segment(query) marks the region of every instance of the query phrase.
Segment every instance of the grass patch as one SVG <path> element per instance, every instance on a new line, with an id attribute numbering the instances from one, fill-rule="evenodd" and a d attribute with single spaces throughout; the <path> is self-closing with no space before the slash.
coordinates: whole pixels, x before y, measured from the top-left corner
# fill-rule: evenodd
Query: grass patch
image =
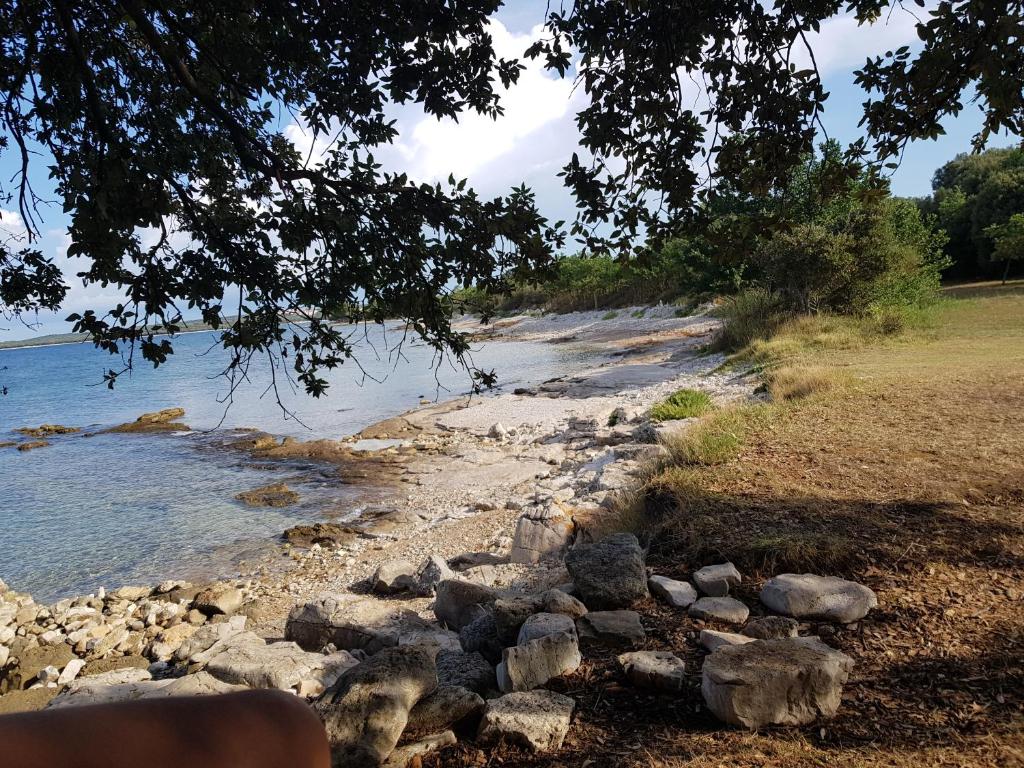
<path id="1" fill-rule="evenodd" d="M 744 438 L 749 430 L 766 422 L 770 417 L 769 412 L 770 406 L 757 404 L 728 408 L 716 412 L 696 424 L 679 437 L 668 441 L 666 445 L 674 462 L 684 466 L 711 466 L 726 463 L 739 454 Z"/>
<path id="2" fill-rule="evenodd" d="M 691 389 L 680 389 L 667 398 L 652 406 L 649 415 L 651 420 L 657 422 L 689 418 L 703 415 L 714 407 L 709 396 L 703 392 Z"/>
<path id="3" fill-rule="evenodd" d="M 619 316 L 617 311 L 612 310 L 607 312 L 602 316 L 602 320 L 610 320 L 614 319 Z"/>
<path id="4" fill-rule="evenodd" d="M 631 315 L 632 317 L 637 319 L 642 318 L 646 315 L 646 308 L 642 308 L 632 312 Z"/>
<path id="5" fill-rule="evenodd" d="M 778 402 L 800 400 L 808 397 L 830 393 L 847 385 L 851 379 L 847 373 L 834 368 L 797 366 L 787 366 L 767 373 L 767 388 L 773 400 Z"/>

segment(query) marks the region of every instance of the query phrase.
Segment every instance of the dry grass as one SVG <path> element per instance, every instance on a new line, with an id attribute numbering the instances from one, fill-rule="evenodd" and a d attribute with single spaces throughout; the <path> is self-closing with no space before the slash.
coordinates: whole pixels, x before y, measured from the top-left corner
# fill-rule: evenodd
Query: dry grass
<path id="1" fill-rule="evenodd" d="M 768 391 L 774 401 L 785 401 L 800 400 L 813 396 L 831 393 L 852 383 L 848 372 L 828 367 L 796 365 L 798 366 L 786 366 L 770 372 L 766 378 Z"/>
<path id="2" fill-rule="evenodd" d="M 898 766 L 1024 766 L 1024 433 L 1024 283 L 1017 289 L 944 304 L 930 329 L 857 344 L 826 321 L 801 339 L 776 338 L 775 349 L 786 346 L 789 366 L 828 369 L 848 378 L 842 387 L 811 387 L 811 395 L 709 416 L 706 434 L 675 453 L 686 460 L 650 480 L 644 506 L 655 530 L 648 562 L 657 572 L 684 579 L 698 566 L 723 558 L 735 560 L 747 576 L 738 594 L 757 610 L 756 591 L 761 578 L 780 571 L 820 571 L 867 582 L 878 593 L 881 606 L 854 630 L 812 627 L 857 661 L 837 718 L 820 726 L 749 733 L 722 727 L 704 710 L 699 688 L 703 655 L 694 642 L 699 625 L 682 614 L 652 601 L 640 606 L 652 649 L 669 649 L 686 659 L 691 684 L 680 696 L 648 696 L 624 682 L 611 654 L 588 659 L 579 672 L 553 685 L 578 700 L 574 725 L 562 751 L 532 756 L 513 749 L 485 753 L 465 744 L 424 760 L 424 765 L 561 766 L 779 766 Z M 740 438 L 725 454 L 718 454 L 713 437 L 730 431 Z"/>

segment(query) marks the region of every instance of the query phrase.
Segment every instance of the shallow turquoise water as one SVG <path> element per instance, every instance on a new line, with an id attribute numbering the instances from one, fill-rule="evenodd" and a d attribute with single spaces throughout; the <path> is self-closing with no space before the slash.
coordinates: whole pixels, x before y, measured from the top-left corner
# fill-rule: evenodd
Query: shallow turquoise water
<path id="1" fill-rule="evenodd" d="M 266 389 L 270 379 L 264 366 L 235 392 L 230 408 L 226 408 L 227 382 L 218 376 L 227 359 L 208 332 L 178 337 L 172 361 L 156 370 L 140 366 L 130 378 L 123 377 L 112 392 L 101 385 L 102 373 L 118 361 L 85 345 L 67 345 L 0 351 L 0 382 L 9 392 L 0 398 L 0 442 L 9 438 L 14 428 L 51 422 L 94 429 L 130 421 L 143 412 L 177 406 L 186 408 L 185 422 L 195 431 L 186 434 L 65 436 L 53 438 L 51 447 L 27 452 L 0 448 L 0 579 L 45 601 L 127 583 L 150 583 L 167 578 L 230 573 L 232 559 L 251 548 L 256 550 L 293 523 L 315 518 L 323 503 L 344 501 L 345 488 L 326 482 L 300 487 L 302 505 L 284 509 L 252 509 L 232 499 L 237 492 L 290 477 L 300 467 L 284 466 L 272 472 L 250 466 L 243 455 L 208 448 L 220 433 L 206 431 L 251 425 L 282 436 L 338 438 L 415 406 L 421 396 L 445 398 L 468 390 L 467 374 L 446 364 L 437 367 L 428 348 L 405 345 L 402 355 L 388 354 L 387 340 L 379 330 L 359 347 L 360 361 L 377 384 L 347 365 L 330 374 L 330 395 L 317 401 L 296 390 L 280 389 L 283 402 L 295 417 L 286 415 Z M 534 383 L 578 369 L 589 356 L 585 351 L 561 345 L 510 342 L 481 345 L 473 356 L 479 368 L 495 369 L 504 388 Z"/>

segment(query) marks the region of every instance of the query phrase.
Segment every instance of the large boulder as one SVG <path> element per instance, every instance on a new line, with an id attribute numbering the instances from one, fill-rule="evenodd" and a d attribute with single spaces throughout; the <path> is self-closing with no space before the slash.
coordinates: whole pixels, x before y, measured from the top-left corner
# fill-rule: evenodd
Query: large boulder
<path id="1" fill-rule="evenodd" d="M 565 615 L 575 620 L 588 611 L 580 601 L 557 589 L 551 589 L 539 594 L 527 596 L 518 596 L 496 599 L 493 608 L 498 637 L 506 646 L 516 643 L 520 627 L 534 613 L 547 613 Z"/>
<path id="2" fill-rule="evenodd" d="M 512 563 L 532 564 L 549 557 L 559 557 L 565 550 L 573 536 L 574 524 L 571 516 L 555 505 L 525 512 L 519 519 L 516 526 L 510 557 Z"/>
<path id="3" fill-rule="evenodd" d="M 477 738 L 481 744 L 488 745 L 505 742 L 535 751 L 555 750 L 561 747 L 570 725 L 575 702 L 569 697 L 546 690 L 510 693 L 489 701 L 480 725 Z"/>
<path id="4" fill-rule="evenodd" d="M 467 652 L 477 652 L 490 662 L 496 665 L 500 660 L 505 646 L 498 637 L 495 617 L 492 612 L 486 612 L 459 631 L 459 641 L 463 650 Z"/>
<path id="5" fill-rule="evenodd" d="M 834 577 L 805 574 L 782 574 L 768 580 L 760 592 L 760 601 L 771 610 L 791 617 L 846 623 L 860 620 L 872 609 L 877 606 L 877 597 L 871 589 L 858 583 Z"/>
<path id="6" fill-rule="evenodd" d="M 576 625 L 580 644 L 584 649 L 595 648 L 604 648 L 619 650 L 638 646 L 647 638 L 638 613 L 634 611 L 621 610 L 623 611 L 592 611 L 578 620 Z"/>
<path id="7" fill-rule="evenodd" d="M 102 704 L 145 699 L 186 696 L 215 695 L 246 690 L 246 686 L 226 683 L 203 671 L 178 678 L 151 680 L 147 671 L 127 668 L 98 675 L 82 678 L 71 683 L 67 690 L 50 702 L 49 708 L 59 708 L 95 704 Z"/>
<path id="8" fill-rule="evenodd" d="M 336 768 L 362 768 L 379 765 L 391 754 L 407 725 L 410 712 L 418 702 L 437 688 L 437 678 L 433 652 L 419 645 L 385 649 L 349 670 L 315 702 L 315 708 L 324 723 L 332 749 L 332 765 Z"/>
<path id="9" fill-rule="evenodd" d="M 579 668 L 582 660 L 576 635 L 566 632 L 553 633 L 504 650 L 502 660 L 496 671 L 498 686 L 503 693 L 532 690 L 543 685 L 552 679 L 572 672 Z"/>
<path id="10" fill-rule="evenodd" d="M 820 718 L 828 718 L 834 715 L 840 703 L 842 689 L 853 666 L 853 659 L 829 647 L 816 638 L 792 638 L 775 640 L 757 640 L 749 643 L 720 648 L 705 658 L 702 675 L 702 692 L 706 705 L 722 721 L 752 729 L 770 725 L 806 725 Z"/>
<path id="11" fill-rule="evenodd" d="M 275 688 L 283 690 L 297 690 L 303 681 L 315 681 L 325 688 L 333 684 L 344 671 L 356 665 L 357 660 L 344 650 L 330 655 L 306 652 L 293 642 L 280 642 L 268 644 L 260 637 L 250 632 L 244 632 L 230 639 L 224 648 L 207 662 L 206 668 L 212 675 L 225 682 L 256 688 Z"/>
<path id="12" fill-rule="evenodd" d="M 579 595 L 590 610 L 611 610 L 627 608 L 637 601 L 648 597 L 647 580 L 643 552 L 634 534 L 621 533 L 609 536 L 591 545 L 578 546 L 567 553 L 565 563 Z"/>
<path id="13" fill-rule="evenodd" d="M 441 650 L 435 660 L 439 685 L 462 687 L 483 695 L 497 687 L 494 667 L 480 653 L 451 650 Z"/>
<path id="14" fill-rule="evenodd" d="M 496 593 L 490 588 L 471 582 L 453 579 L 448 579 L 437 584 L 434 611 L 437 620 L 451 629 L 458 631 L 482 616 L 497 597 Z"/>
<path id="15" fill-rule="evenodd" d="M 731 587 L 741 585 L 742 577 L 737 568 L 730 561 L 722 564 L 709 565 L 702 568 L 693 573 L 693 581 L 702 594 L 714 597 L 723 597 L 728 595 Z"/>
<path id="16" fill-rule="evenodd" d="M 438 585 L 443 581 L 456 578 L 455 573 L 444 559 L 436 555 L 431 555 L 426 558 L 420 566 L 415 575 L 415 591 L 422 596 L 429 596 L 434 594 Z"/>
<path id="17" fill-rule="evenodd" d="M 671 693 L 679 693 L 685 686 L 685 663 L 671 652 L 661 651 L 637 651 L 618 655 L 617 660 L 627 679 L 636 687 Z"/>
<path id="18" fill-rule="evenodd" d="M 174 658 L 178 661 L 205 664 L 208 658 L 220 650 L 225 642 L 244 631 L 247 621 L 246 617 L 240 616 L 233 616 L 226 622 L 205 624 L 197 628 L 174 652 Z M 203 657 L 210 649 L 215 652 Z"/>
<path id="19" fill-rule="evenodd" d="M 402 633 L 426 629 L 428 625 L 412 611 L 395 609 L 391 603 L 356 595 L 336 595 L 325 595 L 311 602 L 295 606 L 289 614 L 285 629 L 285 639 L 296 642 L 305 650 L 318 651 L 331 644 L 340 649 L 364 651 L 371 654 L 399 644 Z"/>
<path id="20" fill-rule="evenodd" d="M 407 591 L 415 591 L 417 585 L 416 578 L 416 567 L 409 561 L 400 559 L 383 563 L 378 567 L 371 580 L 372 590 L 379 594 L 391 595 Z"/>
<path id="21" fill-rule="evenodd" d="M 209 616 L 220 614 L 232 616 L 242 605 L 244 598 L 240 590 L 229 585 L 215 585 L 198 593 L 193 600 L 192 607 Z"/>

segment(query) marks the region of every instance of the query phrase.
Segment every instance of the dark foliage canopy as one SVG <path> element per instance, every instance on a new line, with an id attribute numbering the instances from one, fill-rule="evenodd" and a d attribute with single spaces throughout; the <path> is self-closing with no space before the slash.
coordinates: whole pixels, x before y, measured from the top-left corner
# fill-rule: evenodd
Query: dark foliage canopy
<path id="1" fill-rule="evenodd" d="M 506 274 L 543 268 L 564 243 L 561 227 L 539 215 L 531 192 L 521 187 L 493 200 L 482 199 L 459 180 L 427 186 L 382 169 L 371 153 L 396 138 L 388 105 L 418 101 L 430 115 L 501 114 L 497 87 L 515 82 L 522 65 L 497 58 L 486 25 L 501 0 L 221 0 L 14 0 L 0 5 L 0 151 L 17 159 L 15 178 L 0 180 L 0 200 L 14 203 L 34 236 L 48 210 L 31 187 L 41 166 L 48 170 L 69 223 L 70 255 L 80 257 L 82 281 L 119 288 L 125 300 L 71 317 L 101 348 L 160 364 L 172 350 L 169 338 L 190 312 L 221 329 L 237 375 L 256 353 L 269 353 L 315 395 L 327 387 L 322 374 L 352 353 L 343 331 L 324 318 L 346 313 L 358 319 L 404 318 L 429 344 L 462 358 L 468 345 L 449 325 L 454 284 L 497 285 Z M 973 87 L 985 121 L 978 147 L 995 131 L 1024 128 L 1022 3 L 1005 0 L 945 0 L 932 13 L 886 0 L 579 0 L 551 7 L 546 36 L 526 53 L 567 75 L 574 51 L 583 58 L 578 77 L 590 101 L 578 117 L 587 158 L 573 157 L 563 173 L 581 208 L 572 232 L 589 247 L 625 254 L 643 237 L 663 238 L 694 220 L 722 177 L 751 193 L 770 188 L 811 151 L 827 96 L 815 65 L 796 67 L 796 55 L 823 21 L 848 10 L 864 23 L 889 13 L 919 12 L 923 53 L 892 50 L 866 62 L 856 77 L 870 93 L 864 116 L 865 139 L 850 150 L 851 160 L 894 161 L 908 140 L 938 136 L 942 117 L 959 112 Z M 0 246 L 0 310 L 9 316 L 58 306 L 68 289 L 60 272 L 31 244 Z M 295 117 L 331 147 L 322 155 L 302 157 L 281 131 Z M 698 80 L 706 103 L 695 107 L 685 82 Z"/>

